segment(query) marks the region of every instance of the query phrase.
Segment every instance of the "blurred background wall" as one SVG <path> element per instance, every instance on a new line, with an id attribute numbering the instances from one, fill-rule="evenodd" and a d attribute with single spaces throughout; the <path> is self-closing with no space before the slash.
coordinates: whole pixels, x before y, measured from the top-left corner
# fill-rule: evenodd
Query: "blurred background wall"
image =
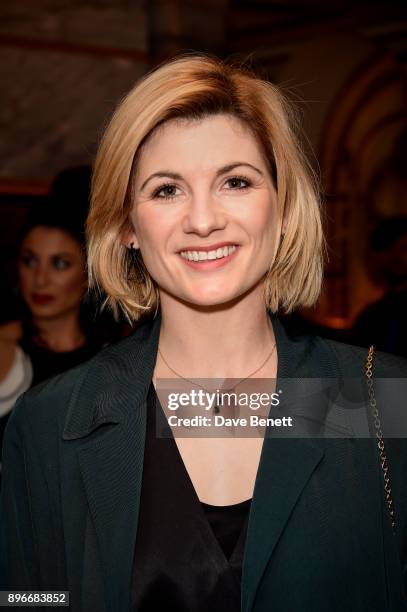
<path id="1" fill-rule="evenodd" d="M 374 226 L 383 219 L 406 214 L 406 125 L 407 7 L 406 2 L 323 0 L 143 0 L 7 0 L 0 5 L 0 67 L 2 78 L 0 169 L 1 261 L 6 261 L 27 210 L 47 194 L 54 175 L 66 167 L 92 163 L 100 135 L 116 103 L 142 74 L 163 60 L 181 51 L 194 50 L 245 58 L 266 77 L 280 85 L 298 106 L 305 134 L 304 143 L 321 178 L 329 254 L 324 291 L 317 308 L 303 314 L 320 325 L 337 329 L 348 328 L 364 306 L 384 293 L 369 273 L 370 262 L 369 237 Z"/>

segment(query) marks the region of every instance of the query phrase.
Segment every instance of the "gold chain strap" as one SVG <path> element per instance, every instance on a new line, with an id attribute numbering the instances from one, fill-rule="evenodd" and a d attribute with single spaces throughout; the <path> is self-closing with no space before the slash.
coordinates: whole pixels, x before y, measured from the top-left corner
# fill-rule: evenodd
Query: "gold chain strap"
<path id="1" fill-rule="evenodd" d="M 366 364 L 366 373 L 368 393 L 375 431 L 380 457 L 384 480 L 384 487 L 386 499 L 391 521 L 392 528 L 395 529 L 394 507 L 393 502 L 389 468 L 381 426 L 380 416 L 375 397 L 373 381 L 373 364 L 375 349 L 373 345 L 369 349 Z"/>

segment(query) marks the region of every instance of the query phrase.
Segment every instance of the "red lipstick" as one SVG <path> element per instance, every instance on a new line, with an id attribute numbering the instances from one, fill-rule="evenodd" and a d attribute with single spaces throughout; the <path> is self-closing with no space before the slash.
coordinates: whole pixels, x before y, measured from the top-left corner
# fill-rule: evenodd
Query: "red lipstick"
<path id="1" fill-rule="evenodd" d="M 54 296 L 53 296 L 49 294 L 45 294 L 33 293 L 31 297 L 33 302 L 38 305 L 45 305 L 50 303 L 55 300 Z"/>

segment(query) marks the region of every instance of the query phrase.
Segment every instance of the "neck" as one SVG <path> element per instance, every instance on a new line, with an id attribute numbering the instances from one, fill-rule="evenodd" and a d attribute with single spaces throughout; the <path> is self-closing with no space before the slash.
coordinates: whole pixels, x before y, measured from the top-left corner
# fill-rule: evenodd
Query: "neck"
<path id="1" fill-rule="evenodd" d="M 264 303 L 264 299 L 261 289 L 233 303 L 212 309 L 196 309 L 187 304 L 176 301 L 166 294 L 160 296 L 162 318 L 159 344 L 159 348 L 168 365 L 185 378 L 242 378 L 249 375 L 264 362 L 272 350 L 275 342 L 272 325 Z M 255 377 L 270 377 L 275 376 L 277 357 L 276 350 L 261 370 L 257 371 Z M 173 378 L 174 374 L 167 366 L 162 358 L 158 357 L 155 376 L 165 378 Z"/>
<path id="2" fill-rule="evenodd" d="M 62 352 L 74 350 L 83 345 L 85 341 L 85 336 L 79 325 L 79 313 L 76 311 L 71 313 L 67 313 L 60 317 L 53 319 L 34 319 L 35 339 L 36 343 L 54 352 Z"/>

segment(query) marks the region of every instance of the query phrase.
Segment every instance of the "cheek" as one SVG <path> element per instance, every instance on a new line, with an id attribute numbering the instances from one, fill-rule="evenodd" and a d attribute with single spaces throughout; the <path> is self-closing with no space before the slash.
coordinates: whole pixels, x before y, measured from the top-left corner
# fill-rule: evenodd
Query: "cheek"
<path id="1" fill-rule="evenodd" d="M 83 270 L 69 270 L 65 274 L 57 273 L 54 281 L 55 285 L 58 289 L 61 296 L 70 301 L 73 301 L 83 294 L 83 293 L 86 288 L 86 276 Z"/>
<path id="2" fill-rule="evenodd" d="M 27 268 L 20 266 L 18 270 L 19 283 L 21 291 L 22 291 L 23 295 L 26 291 L 30 290 L 33 280 L 33 275 L 32 271 L 28 268 Z"/>
<path id="3" fill-rule="evenodd" d="M 270 201 L 262 198 L 251 202 L 251 207 L 242 210 L 240 217 L 240 222 L 250 235 L 258 239 L 268 241 L 273 238 L 278 230 L 278 217 L 276 207 L 270 204 Z"/>
<path id="4" fill-rule="evenodd" d="M 145 262 L 152 262 L 157 260 L 164 249 L 165 249 L 169 239 L 173 236 L 176 231 L 177 224 L 170 218 L 163 217 L 163 215 L 147 215 L 149 216 L 139 218 L 138 233 L 140 249 Z"/>

